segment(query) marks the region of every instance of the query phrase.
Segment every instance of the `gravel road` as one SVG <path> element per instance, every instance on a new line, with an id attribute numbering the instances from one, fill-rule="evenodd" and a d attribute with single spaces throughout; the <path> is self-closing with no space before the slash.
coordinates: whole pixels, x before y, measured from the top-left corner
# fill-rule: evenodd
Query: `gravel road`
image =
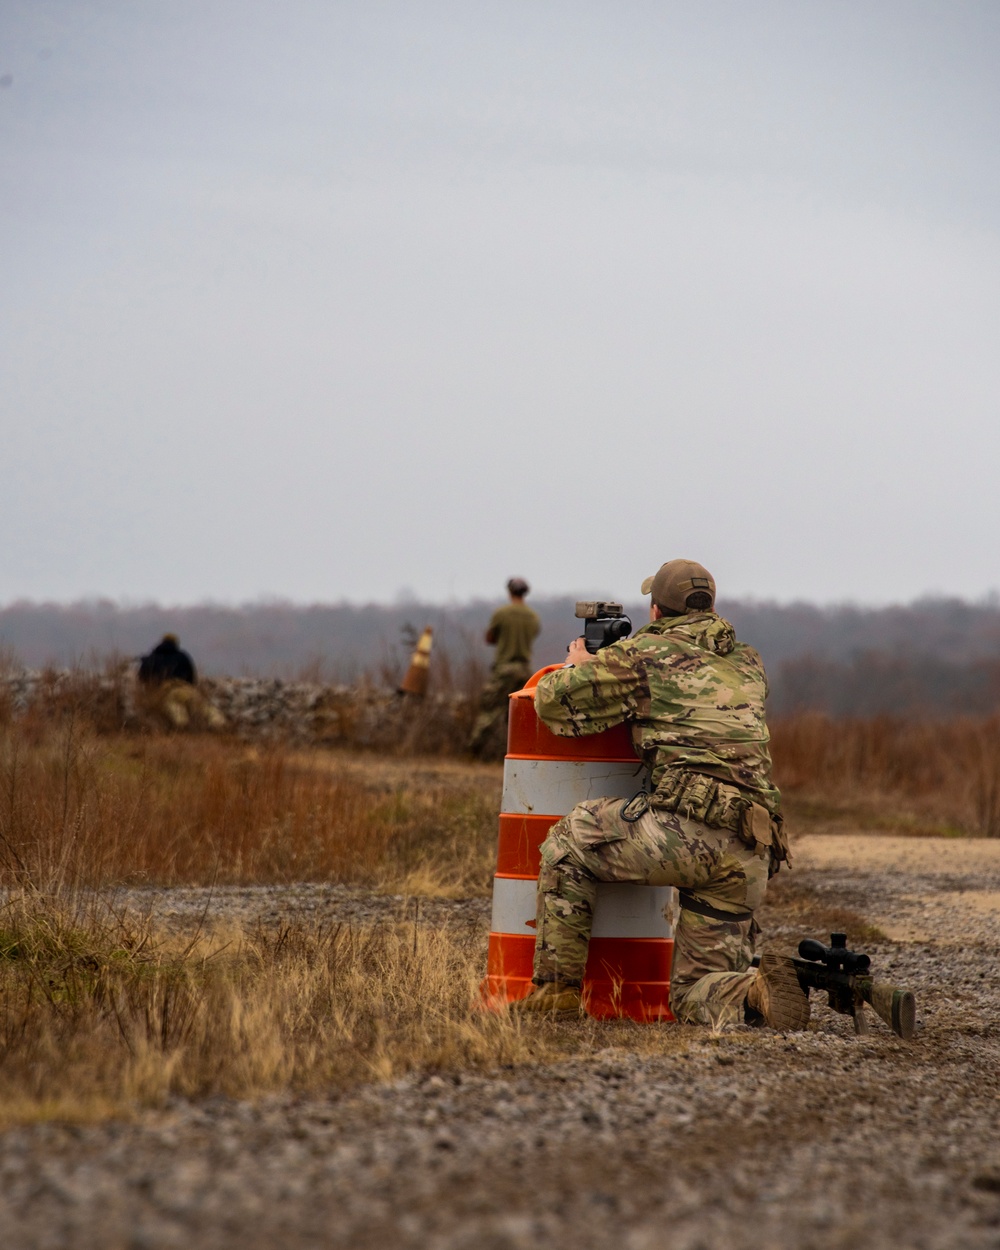
<path id="1" fill-rule="evenodd" d="M 730 1245 L 793 1250 L 880 1247 L 1000 1247 L 1000 986 L 997 979 L 1000 842 L 864 837 L 807 837 L 799 843 L 796 871 L 777 878 L 764 919 L 769 941 L 778 946 L 861 917 L 886 935 L 868 946 L 880 975 L 917 990 L 920 1026 L 913 1043 L 901 1043 L 876 1021 L 868 1038 L 855 1038 L 848 1022 L 817 1003 L 810 1031 L 790 1037 L 744 1028 L 720 1036 L 676 1025 L 660 1026 L 636 1048 L 636 1025 L 541 1025 L 537 1028 L 594 1028 L 597 1053 L 557 1065 L 451 1078 L 425 1076 L 327 1098 L 176 1104 L 132 1122 L 80 1127 L 43 1124 L 0 1134 L 0 1235 L 5 1246 L 94 1248 L 327 1247 L 510 1250 L 537 1246 L 689 1250 Z M 276 890 L 230 892 L 240 919 L 284 909 L 353 920 L 408 906 L 405 900 L 367 900 L 356 891 L 300 886 L 281 897 Z M 485 915 L 485 904 L 421 903 L 428 921 Z M 152 902 L 179 915 L 206 905 L 198 891 L 175 891 Z M 208 905 L 224 914 L 223 891 Z"/>

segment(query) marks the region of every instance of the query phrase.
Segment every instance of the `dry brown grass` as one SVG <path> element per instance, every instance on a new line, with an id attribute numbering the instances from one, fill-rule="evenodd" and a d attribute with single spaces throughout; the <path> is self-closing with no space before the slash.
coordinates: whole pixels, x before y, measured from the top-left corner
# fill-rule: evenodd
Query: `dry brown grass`
<path id="1" fill-rule="evenodd" d="M 337 757 L 294 755 L 281 746 L 251 749 L 224 738 L 170 736 L 130 738 L 97 736 L 69 718 L 47 728 L 15 722 L 0 727 L 0 884 L 29 884 L 47 894 L 62 894 L 69 888 L 141 883 L 174 884 L 231 884 L 348 881 L 394 892 L 411 891 L 419 879 L 425 892 L 466 896 L 488 892 L 495 844 L 499 775 L 485 769 L 471 769 L 461 786 L 428 767 L 411 766 L 405 776 L 382 768 L 373 756 L 365 768 L 337 766 Z"/>
<path id="2" fill-rule="evenodd" d="M 524 1061 L 546 1051 L 545 1033 L 524 1034 L 515 1018 L 478 1009 L 477 985 L 483 958 L 479 934 L 405 926 L 321 929 L 298 926 L 259 927 L 220 949 L 198 940 L 179 950 L 158 946 L 148 930 L 95 905 L 88 914 L 71 914 L 52 902 L 22 896 L 9 901 L 0 920 L 0 1123 L 51 1117 L 85 1119 L 161 1102 L 169 1095 L 250 1097 L 271 1091 L 339 1087 L 360 1081 L 392 1079 L 415 1069 L 446 1070 Z"/>
<path id="3" fill-rule="evenodd" d="M 340 881 L 391 891 L 469 896 L 488 892 L 493 865 L 499 776 L 495 769 L 475 767 L 458 779 L 444 768 L 247 746 L 209 737 L 109 737 L 74 715 L 7 721 L 0 733 L 0 1119 L 89 1118 L 162 1101 L 168 1094 L 251 1096 L 265 1091 L 334 1086 L 421 1070 L 519 1061 L 538 1041 L 526 1043 L 515 1021 L 478 1011 L 476 985 L 485 959 L 482 933 L 398 924 L 336 929 L 291 925 L 234 933 L 229 941 L 196 932 L 185 945 L 159 939 L 149 920 L 116 910 L 115 887 L 137 883 L 188 884 Z"/>
<path id="4" fill-rule="evenodd" d="M 666 1044 L 661 1034 L 622 1022 L 561 1029 L 479 1011 L 475 986 L 484 969 L 485 941 L 481 931 L 398 923 L 329 929 L 288 924 L 218 937 L 196 933 L 184 944 L 158 937 L 150 922 L 115 911 L 114 888 L 130 884 L 260 884 L 318 880 L 348 882 L 396 893 L 486 895 L 493 869 L 500 771 L 444 761 L 247 746 L 224 738 L 116 734 L 91 722 L 71 700 L 55 715 L 6 718 L 0 728 L 0 1112 L 6 1122 L 44 1117 L 88 1118 L 160 1102 L 170 1094 L 251 1096 L 269 1091 L 334 1087 L 411 1072 L 513 1064 L 624 1041 L 631 1047 Z M 1000 833 L 1000 722 L 838 722 L 799 716 L 773 725 L 777 778 L 799 809 L 904 819 L 993 835 Z M 783 902 L 798 927 L 816 902 L 792 893 Z"/>
<path id="5" fill-rule="evenodd" d="M 411 924 L 329 928 L 286 924 L 222 937 L 196 933 L 185 943 L 159 938 L 149 920 L 116 910 L 115 886 L 137 883 L 278 883 L 305 880 L 345 881 L 400 893 L 486 894 L 493 866 L 499 776 L 495 769 L 441 767 L 246 746 L 208 737 L 108 737 L 69 717 L 9 722 L 0 729 L 0 1054 L 0 1119 L 89 1118 L 162 1101 L 169 1094 L 252 1096 L 266 1091 L 336 1086 L 423 1070 L 515 1062 L 538 1052 L 539 1038 L 525 1041 L 516 1020 L 479 1010 L 476 989 L 486 954 L 482 932 Z"/>
<path id="6" fill-rule="evenodd" d="M 882 717 L 865 720 L 835 720 L 818 713 L 777 719 L 771 726 L 776 779 L 794 811 L 810 820 L 837 813 L 856 824 L 900 831 L 1000 836 L 1000 718 L 957 718 L 939 721 L 911 721 Z"/>
<path id="7" fill-rule="evenodd" d="M 329 778 L 308 777 L 317 770 L 272 745 L 258 756 L 240 755 L 234 744 L 167 745 L 159 735 L 142 735 L 151 725 L 126 713 L 131 701 L 127 665 L 108 663 L 106 669 L 44 674 L 27 713 L 13 720 L 10 707 L 0 706 L 0 725 L 21 743 L 55 752 L 54 740 L 87 742 L 86 755 L 95 756 L 99 737 L 107 760 L 116 756 L 124 796 L 129 772 L 143 771 L 153 790 L 153 814 L 140 802 L 139 818 L 152 835 L 146 861 L 134 870 L 161 881 L 204 879 L 209 855 L 215 853 L 224 882 L 352 875 L 369 883 L 378 877 L 381 854 L 388 844 L 378 828 L 400 824 L 389 803 L 380 810 L 370 784 L 353 794 L 345 782 L 334 799 Z M 1000 717 L 834 718 L 819 712 L 772 718 L 772 746 L 776 779 L 798 817 L 920 832 L 945 832 L 1000 836 Z M 375 731 L 350 691 L 326 691 L 317 734 L 349 750 L 364 741 L 383 759 L 463 756 L 475 707 L 475 691 L 482 673 L 468 662 L 454 665 L 443 651 L 435 654 L 435 687 L 441 699 L 391 701 L 377 712 Z M 216 817 L 228 821 L 258 798 L 268 814 L 269 832 L 251 815 L 247 840 L 231 829 L 216 838 Z M 331 808 L 372 831 L 367 855 L 335 831 L 337 820 L 319 830 Z M 295 739 L 294 725 L 267 729 L 274 741 Z M 397 879 L 425 876 L 422 865 L 411 864 Z M 409 796 L 422 788 L 414 776 L 398 791 Z M 445 824 L 458 800 L 453 793 L 443 801 Z M 170 826 L 162 838 L 156 823 L 160 813 Z M 245 790 L 242 801 L 233 791 L 239 777 Z M 74 766 L 83 758 L 67 747 Z M 184 809 L 168 820 L 170 806 Z M 201 810 L 191 807 L 197 789 Z M 195 781 L 195 764 L 205 761 Z M 415 817 L 401 821 L 407 831 Z M 178 781 L 176 802 L 169 795 Z"/>

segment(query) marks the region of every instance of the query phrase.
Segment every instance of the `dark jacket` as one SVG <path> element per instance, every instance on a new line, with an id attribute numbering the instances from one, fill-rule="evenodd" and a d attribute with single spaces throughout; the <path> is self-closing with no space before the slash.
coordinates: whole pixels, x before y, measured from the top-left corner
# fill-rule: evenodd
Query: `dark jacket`
<path id="1" fill-rule="evenodd" d="M 142 683 L 157 684 L 170 680 L 178 680 L 194 684 L 196 680 L 195 668 L 191 657 L 171 639 L 165 637 L 149 654 L 141 658 L 138 677 Z"/>

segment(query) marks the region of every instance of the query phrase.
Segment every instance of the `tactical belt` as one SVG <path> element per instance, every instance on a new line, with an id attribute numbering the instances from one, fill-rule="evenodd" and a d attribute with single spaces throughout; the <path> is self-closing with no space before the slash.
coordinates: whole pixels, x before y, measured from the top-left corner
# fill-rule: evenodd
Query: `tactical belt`
<path id="1" fill-rule="evenodd" d="M 676 812 L 716 828 L 739 832 L 744 819 L 744 814 L 753 802 L 753 797 L 736 786 L 728 784 L 706 774 L 680 769 L 668 768 L 663 773 L 652 797 L 653 805 L 672 813 Z"/>
<path id="2" fill-rule="evenodd" d="M 678 890 L 681 908 L 710 919 L 731 923 L 742 923 L 753 919 L 754 911 L 724 911 L 696 898 L 689 892 L 685 890 Z"/>
<path id="3" fill-rule="evenodd" d="M 759 856 L 769 860 L 771 872 L 776 871 L 778 863 L 788 860 L 787 842 L 782 832 L 780 816 L 774 816 L 748 792 L 703 773 L 668 768 L 663 773 L 651 800 L 653 807 L 693 819 L 714 828 L 732 831 Z"/>

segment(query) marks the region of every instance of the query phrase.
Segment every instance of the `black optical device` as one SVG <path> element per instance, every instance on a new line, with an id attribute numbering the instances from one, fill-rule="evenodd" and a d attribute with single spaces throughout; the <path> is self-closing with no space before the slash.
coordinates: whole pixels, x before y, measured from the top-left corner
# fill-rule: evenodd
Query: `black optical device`
<path id="1" fill-rule="evenodd" d="M 847 949 L 846 935 L 842 933 L 833 933 L 829 947 L 814 939 L 806 939 L 799 943 L 798 954 L 804 960 L 825 965 L 829 973 L 845 973 L 851 976 L 864 975 L 870 971 L 870 957 L 866 954 Z"/>
<path id="2" fill-rule="evenodd" d="M 632 626 L 630 619 L 626 616 L 620 603 L 600 601 L 580 601 L 576 603 L 575 616 L 585 622 L 583 635 L 587 652 L 594 654 L 604 647 L 629 636 Z"/>

